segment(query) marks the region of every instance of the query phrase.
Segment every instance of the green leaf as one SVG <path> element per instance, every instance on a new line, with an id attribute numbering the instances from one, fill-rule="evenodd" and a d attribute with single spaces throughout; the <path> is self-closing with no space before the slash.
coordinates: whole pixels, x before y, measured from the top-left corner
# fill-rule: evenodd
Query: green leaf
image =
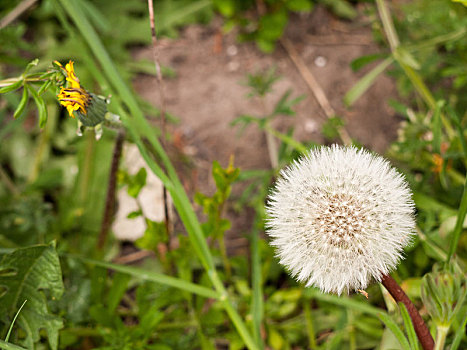
<path id="1" fill-rule="evenodd" d="M 22 84 L 23 80 L 22 79 L 15 82 L 10 85 L 0 88 L 0 93 L 5 93 L 13 91 L 19 88 Z"/>
<path id="2" fill-rule="evenodd" d="M 42 97 L 40 97 L 36 90 L 32 87 L 30 85 L 26 85 L 33 98 L 34 99 L 38 109 L 39 115 L 39 125 L 42 129 L 44 127 L 47 121 L 47 109 L 44 101 Z"/>
<path id="3" fill-rule="evenodd" d="M 457 350 L 459 346 L 461 341 L 465 334 L 465 328 L 467 324 L 467 316 L 466 314 L 461 324 L 455 333 L 455 336 L 451 346 L 450 350 Z"/>
<path id="4" fill-rule="evenodd" d="M 465 220 L 467 213 L 467 176 L 465 181 L 462 197 L 457 216 L 456 224 L 451 238 L 450 243 L 447 262 L 449 263 L 452 257 L 456 251 L 463 228 L 463 224 Z"/>
<path id="5" fill-rule="evenodd" d="M 415 350 L 419 350 L 419 346 L 417 336 L 414 329 L 412 322 L 412 321 L 407 310 L 405 306 L 402 302 L 398 302 L 399 306 L 403 320 L 406 330 L 410 344 L 411 349 Z"/>
<path id="6" fill-rule="evenodd" d="M 36 66 L 37 66 L 38 62 L 39 64 L 39 59 L 37 58 L 28 63 L 25 70 L 23 74 L 24 75 L 32 68 Z"/>
<path id="7" fill-rule="evenodd" d="M 0 349 L 9 350 L 27 350 L 27 349 L 13 344 L 11 343 L 6 342 L 2 340 L 0 340 Z"/>
<path id="8" fill-rule="evenodd" d="M 26 334 L 26 342 L 30 348 L 40 339 L 39 330 L 43 329 L 47 330 L 49 343 L 52 349 L 57 349 L 58 341 L 58 330 L 62 328 L 63 324 L 60 318 L 50 313 L 47 306 L 47 300 L 43 290 L 47 290 L 52 299 L 59 299 L 64 290 L 59 260 L 54 245 L 55 244 L 34 246 L 15 250 L 11 253 L 0 255 L 0 286 L 6 287 L 7 291 L 0 299 L 0 314 L 12 318 L 24 300 L 28 301 L 18 317 L 18 324 Z"/>
<path id="9" fill-rule="evenodd" d="M 285 4 L 288 10 L 293 11 L 299 12 L 304 11 L 311 11 L 312 7 L 312 2 L 309 0 L 289 0 L 285 2 Z"/>
<path id="10" fill-rule="evenodd" d="M 146 182 L 147 173 L 145 168 L 143 166 L 131 180 L 131 182 L 128 188 L 128 194 L 133 197 L 136 198 L 140 192 L 143 187 L 145 186 Z"/>
<path id="11" fill-rule="evenodd" d="M 399 46 L 394 52 L 394 56 L 397 61 L 406 65 L 416 70 L 420 70 L 420 65 L 415 59 L 407 50 L 402 47 Z"/>
<path id="12" fill-rule="evenodd" d="M 322 0 L 324 4 L 330 7 L 332 11 L 333 12 L 338 16 L 347 19 L 353 19 L 357 16 L 357 12 L 353 6 L 346 1 L 344 0 Z"/>
<path id="13" fill-rule="evenodd" d="M 47 80 L 40 88 L 38 91 L 38 95 L 40 96 L 43 92 L 47 91 L 48 88 L 52 85 L 52 81 L 51 80 Z"/>
<path id="14" fill-rule="evenodd" d="M 339 129 L 345 125 L 343 124 L 345 124 L 343 119 L 337 116 L 330 118 L 328 118 L 322 126 L 322 133 L 327 139 L 332 140 L 338 137 L 339 135 Z"/>
<path id="15" fill-rule="evenodd" d="M 76 258 L 81 260 L 86 263 L 93 264 L 102 267 L 111 269 L 115 271 L 127 274 L 140 279 L 165 285 L 187 291 L 194 294 L 209 298 L 218 299 L 219 297 L 218 293 L 211 289 L 177 278 L 134 267 L 115 264 L 111 263 L 82 257 L 74 256 Z"/>
<path id="16" fill-rule="evenodd" d="M 347 106 L 351 106 L 358 98 L 362 96 L 365 91 L 371 86 L 379 75 L 394 61 L 392 57 L 387 58 L 369 72 L 362 78 L 348 91 L 344 97 L 344 102 Z"/>
<path id="17" fill-rule="evenodd" d="M 356 72 L 365 66 L 379 59 L 385 58 L 385 55 L 381 54 L 369 54 L 371 55 L 366 55 L 358 58 L 352 61 L 350 65 L 352 70 Z"/>
<path id="18" fill-rule="evenodd" d="M 121 300 L 127 289 L 130 278 L 129 274 L 117 273 L 113 278 L 112 286 L 108 293 L 108 302 L 107 300 L 109 314 L 113 314 Z"/>
<path id="19" fill-rule="evenodd" d="M 402 331 L 392 319 L 389 315 L 381 313 L 378 316 L 380 319 L 391 331 L 397 339 L 402 347 L 403 350 L 411 350 L 410 344 Z"/>
<path id="20" fill-rule="evenodd" d="M 28 89 L 26 86 L 24 86 L 23 91 L 22 97 L 19 104 L 14 113 L 14 118 L 16 119 L 21 116 L 27 104 L 29 96 Z"/>
<path id="21" fill-rule="evenodd" d="M 433 152 L 439 154 L 441 153 L 441 143 L 442 135 L 441 114 L 441 109 L 444 105 L 444 101 L 438 101 L 436 104 L 436 108 L 432 119 L 432 123 L 433 137 L 432 142 Z"/>

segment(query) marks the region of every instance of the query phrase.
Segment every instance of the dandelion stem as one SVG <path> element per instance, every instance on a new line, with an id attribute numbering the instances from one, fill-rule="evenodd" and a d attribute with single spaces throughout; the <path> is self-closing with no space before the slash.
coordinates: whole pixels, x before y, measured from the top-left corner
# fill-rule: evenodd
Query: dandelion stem
<path id="1" fill-rule="evenodd" d="M 437 330 L 436 341 L 435 350 L 440 350 L 444 349 L 444 346 L 447 335 L 450 327 L 445 325 L 439 325 L 437 326 Z"/>
<path id="2" fill-rule="evenodd" d="M 109 175 L 109 179 L 106 198 L 105 208 L 98 240 L 98 249 L 100 250 L 104 247 L 114 212 L 115 208 L 115 194 L 117 178 L 117 173 L 119 165 L 119 161 L 121 156 L 122 151 L 123 143 L 125 139 L 125 133 L 123 130 L 119 130 L 115 143 L 112 160 L 111 167 Z"/>
<path id="3" fill-rule="evenodd" d="M 414 305 L 402 289 L 394 279 L 389 275 L 384 275 L 381 282 L 391 295 L 397 302 L 402 302 L 406 307 L 412 321 L 415 331 L 420 342 L 424 350 L 434 350 L 434 341 L 431 335 L 429 330 L 418 311 Z"/>

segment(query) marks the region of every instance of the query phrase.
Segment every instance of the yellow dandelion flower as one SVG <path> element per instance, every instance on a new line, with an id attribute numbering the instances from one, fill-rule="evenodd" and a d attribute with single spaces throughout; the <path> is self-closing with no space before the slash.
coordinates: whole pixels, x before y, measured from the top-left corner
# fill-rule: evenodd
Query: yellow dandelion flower
<path id="1" fill-rule="evenodd" d="M 70 60 L 64 67 L 57 61 L 54 62 L 63 72 L 66 75 L 67 87 L 61 87 L 58 95 L 57 96 L 60 104 L 66 108 L 70 116 L 74 118 L 76 115 L 81 124 L 87 127 L 95 127 L 104 121 L 107 110 L 107 101 L 102 97 L 89 92 L 80 85 L 80 82 L 74 71 L 74 62 Z"/>
<path id="2" fill-rule="evenodd" d="M 61 105 L 67 108 L 69 115 L 74 118 L 73 112 L 79 110 L 82 114 L 87 115 L 87 108 L 91 101 L 91 97 L 89 93 L 85 90 L 81 88 L 64 88 L 62 87 L 58 96 Z"/>

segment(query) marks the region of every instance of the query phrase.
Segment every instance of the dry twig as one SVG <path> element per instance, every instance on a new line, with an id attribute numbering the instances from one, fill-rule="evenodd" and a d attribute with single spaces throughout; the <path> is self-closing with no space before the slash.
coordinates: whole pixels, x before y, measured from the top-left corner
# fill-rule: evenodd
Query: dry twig
<path id="1" fill-rule="evenodd" d="M 165 149 L 166 115 L 166 100 L 164 90 L 164 86 L 159 59 L 158 44 L 156 32 L 154 11 L 153 0 L 148 0 L 148 7 L 151 31 L 153 47 L 153 58 L 155 66 L 157 80 L 159 85 L 158 88 L 161 106 L 160 110 L 161 126 L 161 146 Z M 170 220 L 169 211 L 168 194 L 165 185 L 163 189 L 164 213 L 164 218 L 167 235 L 167 240 L 166 251 L 170 250 L 171 225 Z"/>
<path id="2" fill-rule="evenodd" d="M 282 38 L 280 42 L 304 80 L 310 89 L 317 101 L 320 106 L 323 110 L 327 118 L 332 118 L 336 116 L 336 112 L 332 107 L 323 90 L 313 75 L 304 62 L 291 42 L 286 38 Z M 341 139 L 346 145 L 350 145 L 352 141 L 349 135 L 343 127 L 338 130 Z"/>
<path id="3" fill-rule="evenodd" d="M 38 0 L 23 0 L 9 13 L 4 17 L 0 20 L 0 29 L 2 29 L 7 26 L 11 23 L 16 19 L 30 7 L 35 4 Z"/>

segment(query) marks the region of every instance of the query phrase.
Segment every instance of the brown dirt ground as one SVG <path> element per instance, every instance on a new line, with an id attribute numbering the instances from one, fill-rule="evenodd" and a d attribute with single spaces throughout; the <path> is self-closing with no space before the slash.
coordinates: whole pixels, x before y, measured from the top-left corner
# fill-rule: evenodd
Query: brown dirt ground
<path id="1" fill-rule="evenodd" d="M 274 91 L 266 97 L 266 108 L 272 108 L 285 91 L 292 88 L 294 97 L 306 95 L 296 108 L 296 117 L 279 117 L 273 126 L 284 133 L 290 126 L 295 126 L 294 138 L 303 141 L 312 140 L 318 142 L 324 141 L 320 131 L 326 116 L 313 96 L 285 50 L 279 45 L 273 54 L 269 55 L 260 52 L 253 43 L 238 43 L 235 33 L 221 35 L 221 20 L 216 20 L 208 26 L 193 25 L 184 29 L 177 40 L 162 39 L 159 45 L 161 63 L 174 69 L 177 75 L 174 79 L 165 79 L 165 90 L 167 110 L 181 120 L 178 124 L 169 126 L 179 158 L 189 160 L 190 166 L 182 166 L 181 177 L 190 193 L 197 191 L 212 193 L 215 187 L 210 173 L 212 160 L 217 160 L 225 167 L 232 153 L 235 157 L 235 165 L 243 169 L 262 169 L 270 167 L 265 135 L 253 124 L 239 137 L 237 129 L 229 125 L 235 118 L 243 114 L 264 115 L 259 101 L 246 97 L 250 89 L 243 84 L 248 74 L 275 66 L 281 78 L 274 86 Z M 383 153 L 395 136 L 399 119 L 387 104 L 388 98 L 396 94 L 394 81 L 382 74 L 368 92 L 349 109 L 345 108 L 341 98 L 372 66 L 354 74 L 350 67 L 351 61 L 364 55 L 381 52 L 380 48 L 373 43 L 371 30 L 363 17 L 361 21 L 345 22 L 337 19 L 323 8 L 317 7 L 310 15 L 292 17 L 285 35 L 292 43 L 324 91 L 332 106 L 346 122 L 346 128 L 351 137 L 370 149 Z M 155 78 L 151 76 L 140 76 L 133 82 L 136 89 L 145 99 L 160 107 L 159 95 Z M 237 245 L 234 241 L 245 228 L 250 219 L 245 213 L 237 214 L 228 211 L 234 225 L 228 237 L 232 237 L 230 247 Z M 152 59 L 152 48 L 142 48 L 135 53 L 135 59 L 145 58 Z M 317 59 L 326 62 L 322 67 L 316 64 Z M 234 194 L 243 189 L 239 186 Z"/>

